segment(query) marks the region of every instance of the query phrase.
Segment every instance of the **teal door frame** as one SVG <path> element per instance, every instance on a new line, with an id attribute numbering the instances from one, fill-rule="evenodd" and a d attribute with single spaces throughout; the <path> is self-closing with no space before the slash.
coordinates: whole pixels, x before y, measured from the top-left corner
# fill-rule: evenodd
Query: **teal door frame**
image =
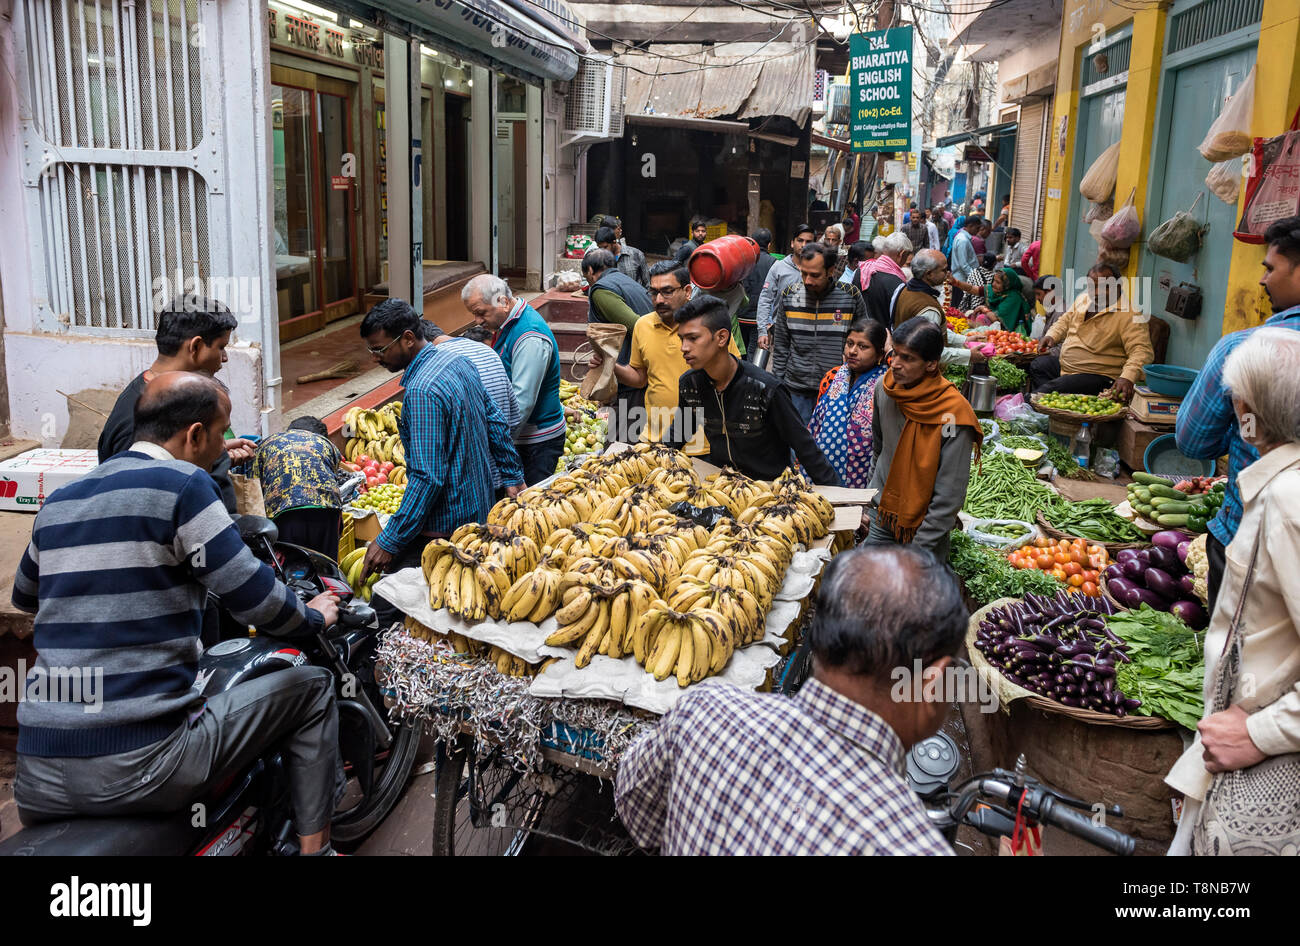
<path id="1" fill-rule="evenodd" d="M 1151 280 L 1143 296 L 1151 315 L 1165 319 L 1171 326 L 1169 361 L 1175 364 L 1178 358 L 1195 361 L 1198 353 L 1175 355 L 1177 349 L 1206 347 L 1179 343 L 1208 320 L 1215 320 L 1217 330 L 1211 333 L 1216 340 L 1221 336 L 1223 314 L 1226 303 L 1226 283 L 1222 288 L 1224 295 L 1217 298 L 1203 297 L 1199 326 L 1164 312 L 1164 302 L 1168 292 L 1157 285 L 1158 272 L 1163 269 L 1178 269 L 1189 266 L 1200 268 L 1200 255 L 1209 251 L 1205 249 L 1188 263 L 1179 264 L 1146 251 L 1145 240 L 1157 226 L 1176 212 L 1187 207 L 1162 207 L 1164 190 L 1163 183 L 1168 170 L 1178 71 L 1257 46 L 1260 24 L 1256 23 L 1172 53 L 1167 52 L 1173 38 L 1170 30 L 1166 31 L 1157 98 L 1154 139 L 1147 179 L 1147 201 L 1143 216 L 1142 258 L 1138 276 Z M 1170 18 L 1195 7 L 1216 0 L 1177 0 L 1166 14 Z M 1206 202 L 1223 203 L 1202 184 L 1204 193 L 1194 215 L 1204 221 L 1207 213 Z"/>

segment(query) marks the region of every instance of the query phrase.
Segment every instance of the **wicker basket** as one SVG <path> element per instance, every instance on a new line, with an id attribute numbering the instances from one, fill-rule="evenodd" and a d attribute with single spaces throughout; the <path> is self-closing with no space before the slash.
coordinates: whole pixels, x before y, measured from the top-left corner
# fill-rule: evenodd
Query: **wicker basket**
<path id="1" fill-rule="evenodd" d="M 1012 684 L 984 656 L 974 644 L 981 623 L 990 611 L 1016 602 L 1015 598 L 1004 598 L 993 602 L 975 612 L 970 618 L 965 642 L 970 662 L 983 674 L 992 674 L 1001 680 L 1005 686 L 1011 688 L 1026 704 L 1047 712 L 1069 717 L 1085 723 L 1141 730 L 1163 730 L 1176 727 L 1177 723 L 1158 717 L 1129 715 L 1121 717 L 1086 709 L 1070 707 L 1053 700 Z"/>
<path id="2" fill-rule="evenodd" d="M 1002 358 L 1014 365 L 1023 368 L 1027 367 L 1032 361 L 1039 357 L 1039 353 L 1029 352 L 1013 352 L 1003 355 L 995 355 L 992 357 Z"/>
<path id="3" fill-rule="evenodd" d="M 1062 421 L 1076 426 L 1086 422 L 1092 424 L 1107 424 L 1122 421 L 1127 413 L 1122 409 L 1113 414 L 1105 415 L 1095 415 L 1049 407 L 1041 405 L 1039 395 L 1031 395 L 1031 404 L 1036 411 L 1056 420 Z"/>
<path id="4" fill-rule="evenodd" d="M 1105 599 L 1109 601 L 1117 607 L 1127 610 L 1127 607 L 1121 603 L 1110 593 L 1107 580 L 1104 574 L 1099 577 L 1099 589 Z"/>
<path id="5" fill-rule="evenodd" d="M 1139 550 L 1149 548 L 1152 543 L 1146 541 L 1125 543 L 1097 541 L 1084 538 L 1089 545 L 1095 545 L 1106 549 L 1109 555 L 1113 557 L 1115 553 L 1127 549 Z M 1040 510 L 1037 516 L 1037 523 L 1047 537 L 1057 539 L 1073 539 L 1082 537 L 1074 536 L 1051 525 Z"/>

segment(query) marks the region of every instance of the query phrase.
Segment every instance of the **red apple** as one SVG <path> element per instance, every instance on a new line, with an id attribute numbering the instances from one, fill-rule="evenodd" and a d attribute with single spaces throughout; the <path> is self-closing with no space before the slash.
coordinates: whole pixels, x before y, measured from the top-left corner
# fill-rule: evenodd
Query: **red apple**
<path id="1" fill-rule="evenodd" d="M 368 486 L 372 487 L 379 484 L 378 478 L 374 476 L 367 476 L 366 482 Z"/>
<path id="2" fill-rule="evenodd" d="M 381 472 L 376 478 L 378 484 L 388 484 L 388 479 L 387 475 Z"/>
<path id="3" fill-rule="evenodd" d="M 380 465 L 380 472 L 385 473 L 391 472 L 395 466 L 391 461 L 386 461 Z"/>
<path id="4" fill-rule="evenodd" d="M 371 458 L 367 454 L 362 454 L 355 457 L 355 462 L 364 467 L 367 463 L 371 462 Z"/>

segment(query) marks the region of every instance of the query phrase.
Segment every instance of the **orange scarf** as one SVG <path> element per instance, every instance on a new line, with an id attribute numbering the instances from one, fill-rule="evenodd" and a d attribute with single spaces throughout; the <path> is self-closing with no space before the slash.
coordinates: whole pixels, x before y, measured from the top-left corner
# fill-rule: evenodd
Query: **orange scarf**
<path id="1" fill-rule="evenodd" d="M 905 419 L 879 504 L 879 519 L 882 526 L 890 530 L 899 543 L 910 543 L 925 517 L 933 497 L 945 428 L 951 432 L 951 425 L 973 428 L 977 463 L 982 439 L 982 430 L 972 407 L 951 383 L 938 374 L 926 378 L 909 389 L 898 384 L 891 368 L 880 381 L 883 389 L 898 405 Z"/>

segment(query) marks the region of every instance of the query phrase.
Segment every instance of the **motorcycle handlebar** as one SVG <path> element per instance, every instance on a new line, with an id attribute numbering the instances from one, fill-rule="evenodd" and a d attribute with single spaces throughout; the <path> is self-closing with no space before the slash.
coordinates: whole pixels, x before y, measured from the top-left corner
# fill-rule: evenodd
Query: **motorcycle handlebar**
<path id="1" fill-rule="evenodd" d="M 1135 848 L 1135 839 L 1107 826 L 1094 823 L 1089 816 L 1071 808 L 1047 793 L 1043 793 L 1040 800 L 1039 819 L 1062 829 L 1088 842 L 1120 856 L 1131 856 Z"/>

